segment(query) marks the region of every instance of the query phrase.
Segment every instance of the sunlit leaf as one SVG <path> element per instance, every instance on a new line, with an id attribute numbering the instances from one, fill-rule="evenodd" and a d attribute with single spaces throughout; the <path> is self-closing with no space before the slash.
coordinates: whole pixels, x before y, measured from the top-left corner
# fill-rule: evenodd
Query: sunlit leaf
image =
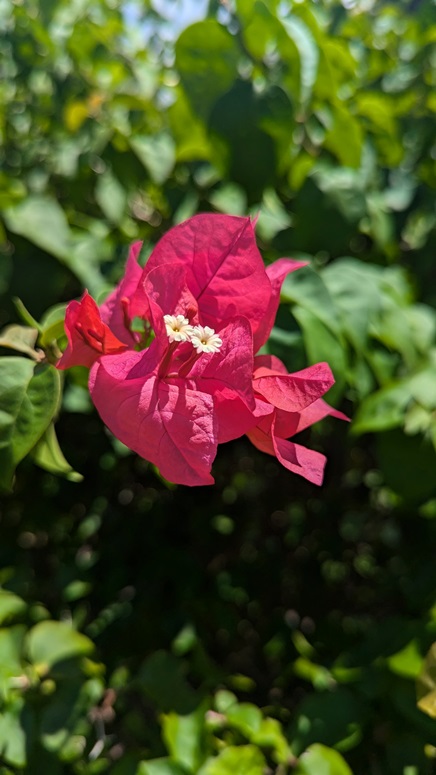
<path id="1" fill-rule="evenodd" d="M 48 669 L 60 661 L 89 655 L 94 650 L 94 645 L 89 638 L 73 629 L 66 623 L 54 621 L 43 621 L 35 625 L 27 635 L 27 651 L 30 659 L 35 665 L 44 666 Z"/>
<path id="2" fill-rule="evenodd" d="M 21 613 L 25 610 L 26 606 L 25 602 L 18 596 L 7 590 L 0 589 L 0 624 Z"/>
<path id="3" fill-rule="evenodd" d="M 32 328 L 16 325 L 8 326 L 0 332 L 0 347 L 10 348 L 18 352 L 24 353 L 37 360 L 39 360 L 38 354 L 34 349 L 38 335 L 38 330 Z"/>
<path id="4" fill-rule="evenodd" d="M 263 775 L 265 766 L 265 760 L 260 750 L 253 745 L 247 745 L 243 746 L 229 746 L 225 748 L 219 753 L 217 757 L 208 760 L 202 768 L 198 771 L 198 775 Z"/>
<path id="5" fill-rule="evenodd" d="M 295 775 L 353 775 L 351 770 L 341 755 L 336 751 L 323 745 L 318 744 L 314 744 L 300 757 L 299 762 L 295 770 Z"/>
<path id="6" fill-rule="evenodd" d="M 59 372 L 50 365 L 35 365 L 31 360 L 15 357 L 0 358 L 0 486 L 8 491 L 11 487 L 13 474 L 18 463 L 26 456 L 39 440 L 57 412 L 60 396 L 60 381 Z"/>

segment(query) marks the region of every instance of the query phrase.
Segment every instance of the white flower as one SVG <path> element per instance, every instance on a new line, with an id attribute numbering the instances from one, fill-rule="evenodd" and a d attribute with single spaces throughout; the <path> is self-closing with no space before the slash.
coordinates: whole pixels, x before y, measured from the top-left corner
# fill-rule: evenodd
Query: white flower
<path id="1" fill-rule="evenodd" d="M 181 342 L 190 341 L 194 330 L 193 326 L 190 325 L 189 320 L 180 314 L 176 316 L 166 314 L 163 319 L 164 319 L 167 334 L 170 342 Z"/>
<path id="2" fill-rule="evenodd" d="M 218 352 L 222 344 L 222 339 L 216 334 L 214 330 L 207 326 L 194 326 L 190 339 L 190 340 L 197 353 L 214 353 Z"/>

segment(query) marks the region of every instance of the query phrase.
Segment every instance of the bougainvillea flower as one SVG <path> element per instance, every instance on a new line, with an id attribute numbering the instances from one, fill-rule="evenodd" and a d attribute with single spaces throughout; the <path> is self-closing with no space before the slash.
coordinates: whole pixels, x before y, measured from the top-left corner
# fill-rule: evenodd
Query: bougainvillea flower
<path id="1" fill-rule="evenodd" d="M 67 347 L 56 367 L 63 369 L 78 365 L 83 365 L 89 367 L 102 355 L 121 352 L 127 349 L 127 345 L 118 339 L 108 325 L 102 321 L 99 308 L 93 298 L 85 291 L 80 301 L 71 301 L 67 308 L 65 319 L 65 330 L 68 342 Z"/>
<path id="2" fill-rule="evenodd" d="M 156 465 L 164 477 L 181 484 L 194 485 L 214 483 L 210 471 L 220 437 L 220 408 L 227 399 L 237 398 L 246 406 L 252 426 L 252 414 L 256 407 L 252 386 L 252 336 L 248 321 L 243 316 L 236 317 L 216 331 L 195 325 L 191 341 L 174 339 L 169 319 L 177 328 L 183 328 L 184 318 L 180 312 L 180 299 L 187 299 L 193 321 L 197 316 L 196 306 L 185 286 L 185 273 L 177 266 L 171 275 L 171 285 L 168 284 L 168 269 L 159 266 L 149 274 L 146 282 L 155 339 L 147 350 L 140 352 L 131 351 L 98 359 L 90 372 L 90 393 L 101 417 L 116 437 L 143 457 Z M 234 437 L 242 434 L 237 422 L 234 427 Z"/>
<path id="3" fill-rule="evenodd" d="M 330 414 L 339 419 L 349 420 L 344 414 L 332 408 L 321 398 L 335 382 L 329 366 L 325 363 L 320 363 L 290 375 L 284 364 L 274 356 L 256 356 L 253 385 L 256 396 L 267 403 L 273 408 L 273 412 L 259 419 L 256 426 L 247 433 L 250 440 L 260 450 L 274 456 L 289 470 L 300 475 L 318 485 L 322 483 L 326 457 L 320 453 L 304 447 L 287 439 Z"/>
<path id="4" fill-rule="evenodd" d="M 334 380 L 326 364 L 319 364 L 296 374 L 288 374 L 283 364 L 271 356 L 253 356 L 268 339 L 277 310 L 284 277 L 306 263 L 283 258 L 265 268 L 255 242 L 253 226 L 249 218 L 210 214 L 196 216 L 170 230 L 157 244 L 143 270 L 137 261 L 142 243 L 132 245 L 123 279 L 99 308 L 86 292 L 80 302 L 71 302 L 66 311 L 67 349 L 57 365 L 60 369 L 79 364 L 91 367 L 89 386 L 93 401 L 107 427 L 126 445 L 159 467 L 162 475 L 176 483 L 192 485 L 212 483 L 211 468 L 218 444 L 247 434 L 256 446 L 275 456 L 288 468 L 319 484 L 325 457 L 286 440 L 328 413 L 343 417 L 320 399 Z M 139 333 L 131 324 L 140 317 L 145 333 Z"/>

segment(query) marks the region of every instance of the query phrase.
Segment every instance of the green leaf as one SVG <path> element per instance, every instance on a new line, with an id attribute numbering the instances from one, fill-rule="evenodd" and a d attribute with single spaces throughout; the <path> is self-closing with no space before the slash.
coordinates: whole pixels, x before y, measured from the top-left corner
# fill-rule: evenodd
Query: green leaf
<path id="1" fill-rule="evenodd" d="M 249 703 L 238 703 L 233 705 L 227 710 L 226 715 L 229 725 L 237 728 L 249 739 L 251 739 L 251 735 L 259 731 L 262 723 L 262 714 L 258 707 Z"/>
<path id="2" fill-rule="evenodd" d="M 269 189 L 264 192 L 263 199 L 256 226 L 256 231 L 263 238 L 267 240 L 272 240 L 278 232 L 287 228 L 292 224 L 292 218 L 286 210 L 281 201 L 273 189 Z"/>
<path id="3" fill-rule="evenodd" d="M 357 434 L 372 432 L 384 431 L 401 426 L 403 424 L 406 408 L 411 399 L 411 393 L 410 386 L 406 380 L 383 388 L 364 399 L 357 411 L 352 426 L 352 433 Z"/>
<path id="4" fill-rule="evenodd" d="M 15 357 L 0 358 L 0 488 L 10 490 L 15 469 L 18 463 L 26 456 L 39 440 L 57 412 L 60 398 L 60 377 L 58 371 L 50 365 L 36 365 L 28 359 Z"/>
<path id="5" fill-rule="evenodd" d="M 345 350 L 337 336 L 314 314 L 306 308 L 296 306 L 291 310 L 302 330 L 306 350 L 310 363 L 327 362 L 332 369 L 335 379 L 335 385 L 329 390 L 329 397 L 334 401 L 342 394 L 345 384 L 345 376 L 347 365 Z"/>
<path id="6" fill-rule="evenodd" d="M 11 618 L 22 613 L 26 608 L 25 602 L 18 596 L 7 590 L 0 589 L 0 624 L 2 624 Z"/>
<path id="7" fill-rule="evenodd" d="M 127 201 L 126 191 L 119 181 L 110 170 L 107 170 L 98 177 L 95 192 L 95 198 L 99 206 L 106 217 L 109 221 L 115 224 L 119 224 L 124 214 Z"/>
<path id="8" fill-rule="evenodd" d="M 238 79 L 229 90 L 217 100 L 211 112 L 209 123 L 210 132 L 213 138 L 215 161 L 224 175 L 241 186 L 249 195 L 249 202 L 257 204 L 266 186 L 272 185 L 275 180 L 280 154 L 277 153 L 277 143 L 282 143 L 282 132 L 280 128 L 284 123 L 287 127 L 286 138 L 289 146 L 289 123 L 292 119 L 291 104 L 283 91 L 277 88 L 258 95 L 250 82 Z M 256 164 L 252 163 L 256 157 Z"/>
<path id="9" fill-rule="evenodd" d="M 344 751 L 355 747 L 362 741 L 362 726 L 364 719 L 364 707 L 347 687 L 338 687 L 325 691 L 326 683 L 324 678 L 324 691 L 308 694 L 300 705 L 298 717 L 294 721 L 289 732 L 293 750 L 299 754 L 309 746 L 318 742 L 328 746 L 333 746 Z M 330 687 L 335 682 L 330 679 Z"/>
<path id="10" fill-rule="evenodd" d="M 238 185 L 234 183 L 228 183 L 215 190 L 210 194 L 209 199 L 213 206 L 220 211 L 227 214 L 240 215 L 245 215 L 247 207 L 246 197 L 242 188 Z"/>
<path id="11" fill-rule="evenodd" d="M 25 766 L 27 761 L 26 752 L 26 737 L 25 732 L 20 723 L 20 714 L 24 705 L 24 698 L 17 697 L 0 716 L 0 755 L 4 758 L 7 763 L 20 768 Z"/>
<path id="12" fill-rule="evenodd" d="M 215 707 L 217 712 L 225 715 L 230 707 L 237 703 L 237 698 L 234 693 L 224 689 L 217 692 L 215 696 Z"/>
<path id="13" fill-rule="evenodd" d="M 251 735 L 251 742 L 262 748 L 267 748 L 272 749 L 275 760 L 281 763 L 288 763 L 292 758 L 292 751 L 284 734 L 281 725 L 277 719 L 267 717 L 263 719 L 259 728 L 256 732 Z"/>
<path id="14" fill-rule="evenodd" d="M 59 444 L 56 434 L 54 423 L 51 423 L 37 444 L 32 451 L 32 457 L 35 463 L 45 470 L 58 475 L 64 476 L 70 481 L 79 482 L 83 480 L 83 476 L 74 470 L 65 458 Z"/>
<path id="15" fill-rule="evenodd" d="M 332 299 L 328 289 L 321 276 L 310 267 L 306 266 L 288 276 L 284 281 L 281 293 L 281 297 L 282 301 L 292 303 L 309 311 L 314 315 L 330 330 L 337 336 L 341 334 L 341 330 L 340 320 L 337 309 Z"/>
<path id="16" fill-rule="evenodd" d="M 241 32 L 245 45 L 250 53 L 256 60 L 261 61 L 270 56 L 272 51 L 276 51 L 280 56 L 282 67 L 281 79 L 289 92 L 297 100 L 300 96 L 301 88 L 300 51 L 294 40 L 295 28 L 290 25 L 285 27 L 279 18 L 269 9 L 268 5 L 260 0 L 256 0 L 251 4 L 251 8 Z"/>
<path id="17" fill-rule="evenodd" d="M 7 226 L 13 233 L 21 235 L 50 254 L 64 261 L 68 261 L 71 248 L 71 232 L 64 212 L 56 200 L 48 196 L 36 195 L 31 195 L 15 207 L 9 208 L 3 214 Z"/>
<path id="18" fill-rule="evenodd" d="M 342 328 L 346 336 L 357 349 L 363 349 L 367 343 L 370 324 L 373 319 L 381 308 L 382 298 L 379 281 L 380 271 L 377 267 L 365 265 L 354 259 L 343 258 L 334 262 L 324 269 L 322 273 L 322 278 L 332 298 L 339 309 L 342 320 Z"/>
<path id="19" fill-rule="evenodd" d="M 194 113 L 204 119 L 208 118 L 211 110 L 217 99 L 228 90 L 237 76 L 237 66 L 239 58 L 239 53 L 235 38 L 221 25 L 213 19 L 208 19 L 194 24 L 185 29 L 177 40 L 175 48 L 176 58 L 176 68 L 179 73 L 187 96 L 194 110 Z M 203 65 L 207 61 L 207 68 Z"/>
<path id="20" fill-rule="evenodd" d="M 266 764 L 264 757 L 259 749 L 253 745 L 247 745 L 243 746 L 230 746 L 222 750 L 216 758 L 208 760 L 198 773 L 198 775 L 263 775 Z"/>
<path id="21" fill-rule="evenodd" d="M 23 670 L 21 659 L 21 655 L 25 629 L 24 625 L 17 625 L 0 629 L 0 695 L 6 698 L 11 687 L 11 678 L 22 676 Z"/>
<path id="22" fill-rule="evenodd" d="M 163 758 L 140 762 L 136 775 L 186 775 L 189 771 L 185 769 L 168 757 L 163 757 Z"/>
<path id="23" fill-rule="evenodd" d="M 38 335 L 38 330 L 33 328 L 13 324 L 6 327 L 0 333 L 0 347 L 10 348 L 16 351 L 24 353 L 37 360 L 40 360 L 38 353 L 34 349 Z"/>
<path id="24" fill-rule="evenodd" d="M 343 758 L 337 751 L 320 744 L 314 744 L 300 757 L 299 762 L 295 770 L 295 775 L 352 775 L 352 771 Z"/>
<path id="25" fill-rule="evenodd" d="M 417 402 L 427 409 L 432 410 L 436 408 L 436 392 L 435 388 L 436 382 L 436 364 L 433 364 L 419 372 L 410 378 L 409 382 L 411 395 Z"/>
<path id="26" fill-rule="evenodd" d="M 424 666 L 417 682 L 417 688 L 418 708 L 428 715 L 433 719 L 436 719 L 436 643 L 433 643 L 425 659 Z"/>
<path id="27" fill-rule="evenodd" d="M 173 91 L 177 97 L 174 103 L 168 110 L 168 116 L 172 134 L 176 143 L 176 161 L 207 160 L 211 158 L 213 152 L 211 144 L 207 134 L 205 125 L 199 116 L 195 112 L 185 92 L 180 85 Z"/>
<path id="28" fill-rule="evenodd" d="M 423 658 L 420 652 L 418 644 L 416 639 L 412 639 L 404 648 L 387 658 L 387 663 L 391 671 L 400 676 L 411 679 L 416 679 L 419 675 L 423 666 Z"/>
<path id="29" fill-rule="evenodd" d="M 186 681 L 183 674 L 181 662 L 174 656 L 164 651 L 157 651 L 145 661 L 138 677 L 139 684 L 145 692 L 157 705 L 160 710 L 167 711 L 176 711 L 184 714 L 192 712 L 197 706 L 199 702 L 199 698 Z"/>
<path id="30" fill-rule="evenodd" d="M 67 623 L 52 621 L 43 621 L 36 624 L 29 632 L 27 638 L 27 650 L 30 660 L 36 665 L 42 665 L 49 668 L 62 660 L 89 655 L 94 649 L 94 645 L 89 638 L 73 629 Z"/>
<path id="31" fill-rule="evenodd" d="M 162 735 L 168 750 L 173 760 L 191 772 L 197 772 L 202 759 L 202 740 L 204 725 L 205 709 L 201 706 L 193 712 L 187 715 L 179 715 L 174 712 L 162 715 Z"/>
<path id="32" fill-rule="evenodd" d="M 363 135 L 361 126 L 354 116 L 352 116 L 346 108 L 341 105 L 335 105 L 334 110 L 333 125 L 327 134 L 324 141 L 324 146 L 333 153 L 334 153 L 343 166 L 355 168 L 359 167 L 361 160 Z"/>
<path id="33" fill-rule="evenodd" d="M 175 148 L 173 138 L 167 133 L 161 133 L 161 134 L 146 136 L 137 135 L 130 140 L 130 144 L 136 155 L 150 175 L 151 179 L 158 184 L 164 183 L 168 178 L 174 166 L 175 160 Z"/>
<path id="34" fill-rule="evenodd" d="M 70 228 L 64 211 L 55 199 L 49 196 L 37 195 L 32 195 L 15 207 L 7 209 L 3 214 L 8 228 L 14 233 L 22 236 L 66 265 L 91 292 L 95 292 L 101 284 L 101 277 L 96 265 L 98 259 L 105 247 L 101 240 L 97 240 L 92 235 L 73 232 Z"/>

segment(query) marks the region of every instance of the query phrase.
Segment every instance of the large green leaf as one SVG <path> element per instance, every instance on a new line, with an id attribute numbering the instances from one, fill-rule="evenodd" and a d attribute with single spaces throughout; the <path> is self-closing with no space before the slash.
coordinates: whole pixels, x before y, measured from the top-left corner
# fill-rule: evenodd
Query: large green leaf
<path id="1" fill-rule="evenodd" d="M 48 668 L 63 660 L 88 655 L 93 651 L 94 645 L 89 638 L 73 629 L 67 623 L 52 621 L 42 621 L 35 625 L 27 635 L 27 650 L 30 660 L 37 665 L 44 665 Z"/>
<path id="2" fill-rule="evenodd" d="M 37 195 L 31 195 L 19 204 L 6 210 L 3 214 L 7 227 L 14 233 L 23 236 L 34 244 L 63 261 L 68 261 L 71 249 L 71 234 L 65 214 L 61 207 L 55 199 L 49 196 Z"/>
<path id="3" fill-rule="evenodd" d="M 55 368 L 49 365 L 36 365 L 31 360 L 17 357 L 0 358 L 0 488 L 11 490 L 13 474 L 18 463 L 26 456 L 39 440 L 57 412 L 60 396 L 60 377 Z"/>
<path id="4" fill-rule="evenodd" d="M 201 706 L 193 712 L 187 715 L 179 715 L 173 712 L 168 714 L 164 714 L 162 718 L 162 733 L 168 750 L 174 761 L 191 772 L 197 772 L 202 758 L 202 742 L 204 723 L 205 710 Z"/>
<path id="5" fill-rule="evenodd" d="M 314 744 L 300 757 L 298 765 L 295 771 L 295 775 L 353 775 L 351 770 L 341 755 L 336 751 L 323 745 L 318 744 Z"/>
<path id="6" fill-rule="evenodd" d="M 104 258 L 105 246 L 101 239 L 97 240 L 87 233 L 73 232 L 70 228 L 65 213 L 57 201 L 52 196 L 35 194 L 30 196 L 19 204 L 6 210 L 3 214 L 7 226 L 11 232 L 22 236 L 63 263 L 94 293 L 101 281 L 97 267 L 99 257 Z"/>
<path id="7" fill-rule="evenodd" d="M 38 360 L 38 354 L 35 350 L 35 346 L 38 335 L 38 330 L 27 326 L 15 325 L 8 326 L 0 332 L 0 347 L 9 348 L 27 355 L 36 360 Z"/>
<path id="8" fill-rule="evenodd" d="M 207 119 L 214 104 L 218 97 L 227 91 L 237 76 L 237 65 L 240 55 L 235 37 L 216 21 L 212 19 L 207 19 L 190 26 L 181 34 L 176 43 L 176 67 L 180 75 L 183 86 L 196 114 Z"/>

